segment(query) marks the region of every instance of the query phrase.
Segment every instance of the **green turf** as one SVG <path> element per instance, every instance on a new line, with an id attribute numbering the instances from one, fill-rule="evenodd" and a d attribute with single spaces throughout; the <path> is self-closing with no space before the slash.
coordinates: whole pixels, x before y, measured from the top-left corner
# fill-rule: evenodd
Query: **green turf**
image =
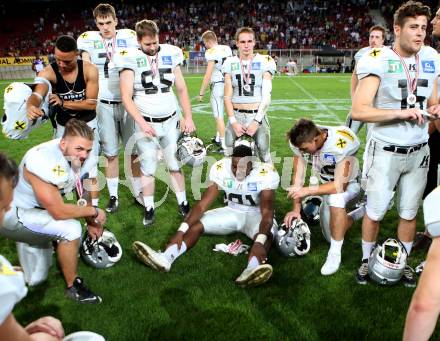
<path id="1" fill-rule="evenodd" d="M 268 258 L 275 269 L 273 276 L 266 286 L 243 290 L 233 283 L 246 264 L 246 255 L 236 257 L 212 252 L 215 243 L 229 242 L 239 238 L 249 243 L 244 235 L 202 237 L 196 247 L 174 263 L 172 270 L 167 274 L 157 273 L 138 262 L 131 251 L 131 242 L 141 240 L 156 248 L 162 248 L 180 223 L 174 195 L 170 194 L 164 204 L 157 208 L 156 224 L 147 230 L 142 225 L 142 210 L 133 201 L 127 188 L 121 187 L 119 212 L 108 217 L 108 225 L 122 243 L 124 254 L 122 260 L 111 269 L 95 270 L 80 262 L 79 272 L 85 279 L 87 284 L 103 297 L 103 304 L 96 306 L 82 306 L 63 298 L 64 283 L 58 267 L 53 266 L 48 279 L 44 284 L 30 290 L 26 298 L 15 308 L 14 313 L 20 322 L 27 323 L 39 316 L 50 314 L 61 319 L 68 333 L 78 330 L 90 330 L 102 334 L 109 340 L 180 339 L 229 339 L 312 340 L 327 339 L 360 340 L 397 340 L 401 338 L 406 313 L 413 291 L 400 285 L 392 288 L 379 287 L 373 284 L 361 286 L 355 282 L 354 275 L 361 258 L 360 235 L 360 223 L 355 224 L 344 240 L 341 270 L 331 277 L 320 276 L 320 268 L 325 260 L 328 248 L 318 227 L 312 228 L 312 250 L 305 258 L 290 259 L 282 258 L 274 248 Z M 284 134 L 298 117 L 309 117 L 321 124 L 337 124 L 343 122 L 350 107 L 349 90 L 350 79 L 348 75 L 323 75 L 319 76 L 276 77 L 273 83 L 272 105 L 269 113 L 272 137 L 272 149 L 281 160 L 276 166 L 283 179 L 281 188 L 277 191 L 276 213 L 279 220 L 291 206 L 284 189 L 289 185 L 289 167 L 283 168 L 284 160 L 292 158 Z M 202 77 L 189 75 L 186 79 L 194 108 L 194 116 L 199 136 L 207 143 L 216 131 L 208 102 L 199 104 L 196 100 Z M 0 136 L 0 149 L 19 161 L 29 147 L 51 138 L 51 129 L 47 124 L 25 141 L 8 141 Z M 382 239 L 396 235 L 397 215 L 393 210 L 384 218 L 380 235 Z M 14 242 L 0 239 L 0 252 L 16 264 L 17 260 Z M 191 169 L 185 168 L 189 201 L 194 202 L 190 181 Z M 409 263 L 414 266 L 424 257 L 424 253 L 414 252 Z M 165 193 L 166 185 L 159 180 L 156 199 Z M 104 206 L 109 194 L 104 189 L 100 206 Z M 7 82 L 2 80 L 0 87 L 2 94 Z M 423 225 L 419 214 L 418 229 L 422 231 Z M 440 335 L 437 330 L 434 338 Z"/>

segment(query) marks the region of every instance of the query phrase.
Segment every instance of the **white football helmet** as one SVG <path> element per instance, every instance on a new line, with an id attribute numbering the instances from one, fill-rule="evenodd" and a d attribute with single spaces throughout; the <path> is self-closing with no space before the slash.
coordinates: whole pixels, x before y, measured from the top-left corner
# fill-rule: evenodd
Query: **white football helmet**
<path id="1" fill-rule="evenodd" d="M 255 141 L 253 137 L 246 134 L 245 134 L 235 139 L 237 140 L 234 141 L 234 147 L 241 146 L 239 145 L 244 145 L 252 149 L 252 155 L 255 155 L 256 146 Z"/>
<path id="2" fill-rule="evenodd" d="M 87 331 L 79 331 L 68 335 L 63 338 L 63 341 L 105 341 L 105 339 L 103 336 L 93 332 Z"/>
<path id="3" fill-rule="evenodd" d="M 20 82 L 16 82 L 12 83 L 5 88 L 4 95 L 4 113 L 1 121 L 3 134 L 10 139 L 26 139 L 31 131 L 47 121 L 49 112 L 48 102 L 47 100 L 48 96 L 42 101 L 41 108 L 46 115 L 31 122 L 27 117 L 26 103 L 28 99 L 32 94 L 32 90 L 36 84 L 41 83 L 48 84 L 47 80 L 37 77 L 34 84 L 28 84 Z M 51 89 L 50 82 L 49 84 L 49 93 Z"/>
<path id="4" fill-rule="evenodd" d="M 112 266 L 121 259 L 122 255 L 122 249 L 114 234 L 105 228 L 102 235 L 98 240 L 94 240 L 89 236 L 87 232 L 85 237 L 82 242 L 80 248 L 80 254 L 84 262 L 93 267 L 98 268 L 107 268 Z"/>
<path id="5" fill-rule="evenodd" d="M 187 164 L 194 167 L 203 164 L 206 157 L 207 152 L 203 141 L 199 138 L 190 134 L 184 133 L 180 137 L 177 143 L 177 147 L 176 156 L 179 161 L 183 164 Z"/>
<path id="6" fill-rule="evenodd" d="M 301 216 L 305 221 L 307 224 L 312 225 L 317 225 L 320 221 L 320 208 L 322 204 L 322 198 L 319 196 L 308 196 L 302 201 L 301 206 Z"/>
<path id="7" fill-rule="evenodd" d="M 275 241 L 278 248 L 283 255 L 287 257 L 302 256 L 308 253 L 310 249 L 311 245 L 311 234 L 310 230 L 308 226 L 302 219 L 297 219 L 292 221 L 290 228 L 286 228 L 285 224 L 282 224 L 279 229 L 275 235 Z"/>
<path id="8" fill-rule="evenodd" d="M 369 277 L 374 281 L 382 285 L 392 285 L 398 282 L 402 278 L 407 260 L 407 254 L 405 249 L 401 242 L 400 242 L 395 239 L 389 238 L 382 244 L 376 247 L 370 256 L 368 266 Z"/>

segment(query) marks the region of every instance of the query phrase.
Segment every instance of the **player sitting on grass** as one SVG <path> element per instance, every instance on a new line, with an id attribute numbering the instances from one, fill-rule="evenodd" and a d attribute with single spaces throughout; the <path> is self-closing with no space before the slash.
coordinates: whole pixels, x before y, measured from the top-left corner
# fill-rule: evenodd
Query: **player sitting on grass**
<path id="1" fill-rule="evenodd" d="M 243 145 L 238 145 L 233 149 L 232 158 L 225 158 L 217 162 L 211 167 L 209 176 L 211 183 L 200 200 L 193 208 L 170 240 L 164 253 L 155 251 L 147 245 L 139 241 L 135 241 L 133 245 L 134 252 L 143 263 L 158 271 L 168 272 L 173 262 L 180 256 L 195 245 L 200 236 L 204 233 L 208 234 L 225 235 L 237 232 L 243 233 L 255 241 L 250 251 L 248 265 L 236 280 L 237 285 L 244 287 L 260 285 L 268 280 L 272 274 L 272 266 L 265 263 L 272 239 L 272 232 L 276 226 L 274 215 L 274 207 L 275 191 L 279 183 L 279 176 L 270 164 L 252 162 L 252 151 L 250 147 Z M 225 192 L 227 198 L 228 206 L 207 211 L 209 207 L 219 195 L 221 190 Z"/>

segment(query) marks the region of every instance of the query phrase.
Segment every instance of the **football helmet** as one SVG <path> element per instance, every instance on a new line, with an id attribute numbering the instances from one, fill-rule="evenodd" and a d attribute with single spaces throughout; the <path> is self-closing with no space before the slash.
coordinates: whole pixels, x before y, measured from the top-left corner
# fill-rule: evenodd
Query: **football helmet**
<path id="1" fill-rule="evenodd" d="M 301 219 L 295 219 L 288 229 L 283 223 L 275 235 L 276 244 L 281 253 L 282 254 L 287 257 L 302 256 L 308 253 L 310 249 L 311 245 L 311 233 L 309 228 L 307 224 Z"/>
<path id="2" fill-rule="evenodd" d="M 401 242 L 395 239 L 389 238 L 382 244 L 376 246 L 369 259 L 368 268 L 369 277 L 374 281 L 382 285 L 392 285 L 398 282 L 402 278 L 407 260 L 407 254 L 405 249 Z"/>
<path id="3" fill-rule="evenodd" d="M 301 210 L 301 216 L 308 225 L 316 225 L 319 223 L 320 219 L 320 209 L 322 202 L 322 198 L 319 196 L 308 196 L 302 201 Z"/>
<path id="4" fill-rule="evenodd" d="M 177 145 L 176 158 L 183 164 L 187 164 L 194 167 L 203 164 L 207 154 L 205 145 L 201 139 L 191 134 L 183 133 L 178 140 Z"/>
<path id="5" fill-rule="evenodd" d="M 93 267 L 98 268 L 107 268 L 112 266 L 121 259 L 122 255 L 122 249 L 114 234 L 105 228 L 102 235 L 98 240 L 94 240 L 89 236 L 87 232 L 81 244 L 80 249 L 80 254 L 84 262 Z"/>
<path id="6" fill-rule="evenodd" d="M 31 94 L 36 83 L 46 83 L 47 81 L 42 81 L 37 77 L 34 84 L 28 84 L 20 82 L 15 82 L 10 84 L 5 88 L 4 95 L 4 113 L 1 121 L 3 134 L 10 139 L 23 139 L 27 138 L 30 132 L 34 129 L 47 121 L 49 109 L 47 100 L 43 100 L 40 107 L 45 114 L 44 116 L 32 121 L 27 118 L 27 112 L 26 103 Z"/>
<path id="7" fill-rule="evenodd" d="M 234 147 L 241 146 L 239 145 L 244 145 L 250 148 L 251 148 L 253 155 L 255 155 L 255 150 L 256 146 L 255 141 L 253 137 L 246 134 L 243 135 L 235 139 L 234 143 Z"/>

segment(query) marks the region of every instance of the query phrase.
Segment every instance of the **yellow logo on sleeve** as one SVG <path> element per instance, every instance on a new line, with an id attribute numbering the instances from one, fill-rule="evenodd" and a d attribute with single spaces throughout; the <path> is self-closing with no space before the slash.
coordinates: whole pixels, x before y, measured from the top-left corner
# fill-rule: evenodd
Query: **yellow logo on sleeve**
<path id="1" fill-rule="evenodd" d="M 377 57 L 381 54 L 381 50 L 379 49 L 373 49 L 369 54 L 369 56 L 376 58 Z"/>

